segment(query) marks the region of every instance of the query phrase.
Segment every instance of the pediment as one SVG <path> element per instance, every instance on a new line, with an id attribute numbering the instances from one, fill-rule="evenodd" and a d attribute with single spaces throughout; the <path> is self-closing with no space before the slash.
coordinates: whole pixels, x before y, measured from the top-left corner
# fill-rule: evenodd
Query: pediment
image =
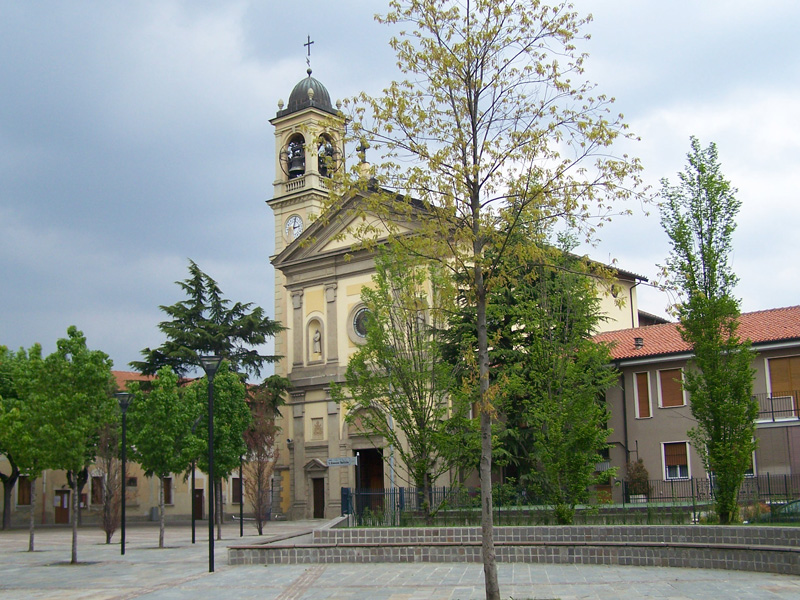
<path id="1" fill-rule="evenodd" d="M 304 470 L 306 473 L 321 472 L 327 471 L 328 467 L 322 460 L 316 458 L 311 460 L 304 466 Z"/>
<path id="2" fill-rule="evenodd" d="M 361 210 L 359 206 L 360 196 L 356 195 L 349 199 L 339 208 L 313 222 L 303 233 L 271 261 L 277 270 L 290 265 L 322 258 L 362 251 L 358 248 L 359 242 L 355 234 L 357 230 L 367 224 L 379 231 L 377 237 L 379 241 L 388 237 L 388 230 L 377 216 Z M 411 226 L 400 226 L 400 232 L 411 231 Z M 386 235 L 380 235 L 381 230 Z"/>

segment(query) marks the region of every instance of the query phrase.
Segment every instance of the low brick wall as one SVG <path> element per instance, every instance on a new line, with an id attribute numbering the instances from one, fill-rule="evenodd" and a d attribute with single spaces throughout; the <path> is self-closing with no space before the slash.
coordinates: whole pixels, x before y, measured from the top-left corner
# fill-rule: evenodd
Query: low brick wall
<path id="1" fill-rule="evenodd" d="M 668 566 L 742 570 L 800 575 L 800 528 L 733 526 L 569 526 L 495 527 L 496 560 L 503 562 L 584 564 L 610 564 L 640 566 Z M 449 528 L 322 529 L 314 531 L 310 543 L 293 544 L 288 540 L 257 546 L 237 546 L 229 548 L 229 564 L 369 563 L 374 562 L 481 562 L 481 535 L 478 527 Z"/>

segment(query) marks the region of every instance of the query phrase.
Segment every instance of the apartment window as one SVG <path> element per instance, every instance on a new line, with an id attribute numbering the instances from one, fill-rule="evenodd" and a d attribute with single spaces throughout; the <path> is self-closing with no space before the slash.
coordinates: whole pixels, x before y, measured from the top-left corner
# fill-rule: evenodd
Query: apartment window
<path id="1" fill-rule="evenodd" d="M 99 505 L 103 503 L 104 492 L 103 487 L 103 476 L 93 476 L 91 480 L 91 503 L 95 505 Z"/>
<path id="2" fill-rule="evenodd" d="M 164 503 L 166 505 L 173 505 L 173 479 L 170 477 L 166 477 L 162 479 L 163 483 Z"/>
<path id="3" fill-rule="evenodd" d="M 663 408 L 676 407 L 685 405 L 684 395 L 682 385 L 682 369 L 672 369 L 668 370 L 663 370 L 658 372 L 660 406 Z"/>
<path id="4" fill-rule="evenodd" d="M 17 506 L 29 506 L 31 503 L 31 481 L 29 477 L 20 475 L 17 480 Z"/>
<path id="5" fill-rule="evenodd" d="M 232 504 L 242 504 L 242 480 L 235 476 L 232 480 Z"/>
<path id="6" fill-rule="evenodd" d="M 666 479 L 686 479 L 689 477 L 688 454 L 688 446 L 687 442 L 663 443 L 663 450 Z"/>
<path id="7" fill-rule="evenodd" d="M 637 418 L 649 418 L 652 416 L 651 411 L 650 399 L 649 376 L 647 372 L 635 374 L 635 383 L 636 381 L 635 392 L 636 396 Z"/>

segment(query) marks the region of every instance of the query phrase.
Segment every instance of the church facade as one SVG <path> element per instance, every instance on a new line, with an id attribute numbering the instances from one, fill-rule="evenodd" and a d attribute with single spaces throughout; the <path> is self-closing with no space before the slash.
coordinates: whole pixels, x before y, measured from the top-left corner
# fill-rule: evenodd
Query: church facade
<path id="1" fill-rule="evenodd" d="M 275 268 L 275 318 L 286 327 L 275 339 L 276 354 L 282 355 L 275 372 L 290 379 L 293 387 L 277 421 L 280 429 L 276 444 L 279 457 L 273 481 L 275 497 L 274 511 L 290 519 L 334 517 L 341 513 L 341 489 L 350 487 L 379 488 L 408 485 L 395 477 L 385 448 L 360 434 L 354 426 L 345 424 L 343 408 L 331 399 L 331 382 L 342 382 L 349 358 L 366 336 L 361 289 L 371 284 L 375 265 L 370 251 L 353 249 L 353 238 L 346 233 L 355 217 L 358 193 L 323 219 L 319 218 L 327 203 L 331 170 L 344 167 L 344 121 L 332 104 L 327 90 L 308 70 L 308 75 L 294 87 L 285 106 L 282 102 L 272 123 L 275 129 L 274 195 L 267 203 L 275 217 L 275 253 L 270 259 Z M 638 326 L 635 286 L 644 278 L 620 271 L 614 295 L 623 294 L 623 304 L 604 296 L 603 307 L 609 318 L 606 328 L 615 329 Z M 451 481 L 438 481 L 437 485 L 448 485 Z"/>

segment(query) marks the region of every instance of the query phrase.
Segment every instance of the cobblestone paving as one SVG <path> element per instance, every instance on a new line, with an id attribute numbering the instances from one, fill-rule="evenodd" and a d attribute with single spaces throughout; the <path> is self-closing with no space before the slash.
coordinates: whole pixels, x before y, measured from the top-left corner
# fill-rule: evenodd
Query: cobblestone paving
<path id="1" fill-rule="evenodd" d="M 121 557 L 117 534 L 113 546 L 104 544 L 104 534 L 96 527 L 84 527 L 79 531 L 78 565 L 70 565 L 71 529 L 45 528 L 36 531 L 36 552 L 29 553 L 27 530 L 0 531 L 0 600 L 121 600 L 125 599 L 170 600 L 234 599 L 239 600 L 478 600 L 484 598 L 482 565 L 457 563 L 296 565 L 228 567 L 225 548 L 240 542 L 251 544 L 315 527 L 322 522 L 270 523 L 262 538 L 250 527 L 240 539 L 238 525 L 225 525 L 222 540 L 216 543 L 215 573 L 208 573 L 207 527 L 198 523 L 197 544 L 192 546 L 190 528 L 185 525 L 167 525 L 166 549 L 157 549 L 158 528 L 151 525 L 128 526 L 126 554 Z M 677 600 L 800 599 L 800 577 L 745 572 L 645 567 L 499 564 L 499 576 L 503 598 L 615 600 L 621 598 L 673 599 Z"/>

